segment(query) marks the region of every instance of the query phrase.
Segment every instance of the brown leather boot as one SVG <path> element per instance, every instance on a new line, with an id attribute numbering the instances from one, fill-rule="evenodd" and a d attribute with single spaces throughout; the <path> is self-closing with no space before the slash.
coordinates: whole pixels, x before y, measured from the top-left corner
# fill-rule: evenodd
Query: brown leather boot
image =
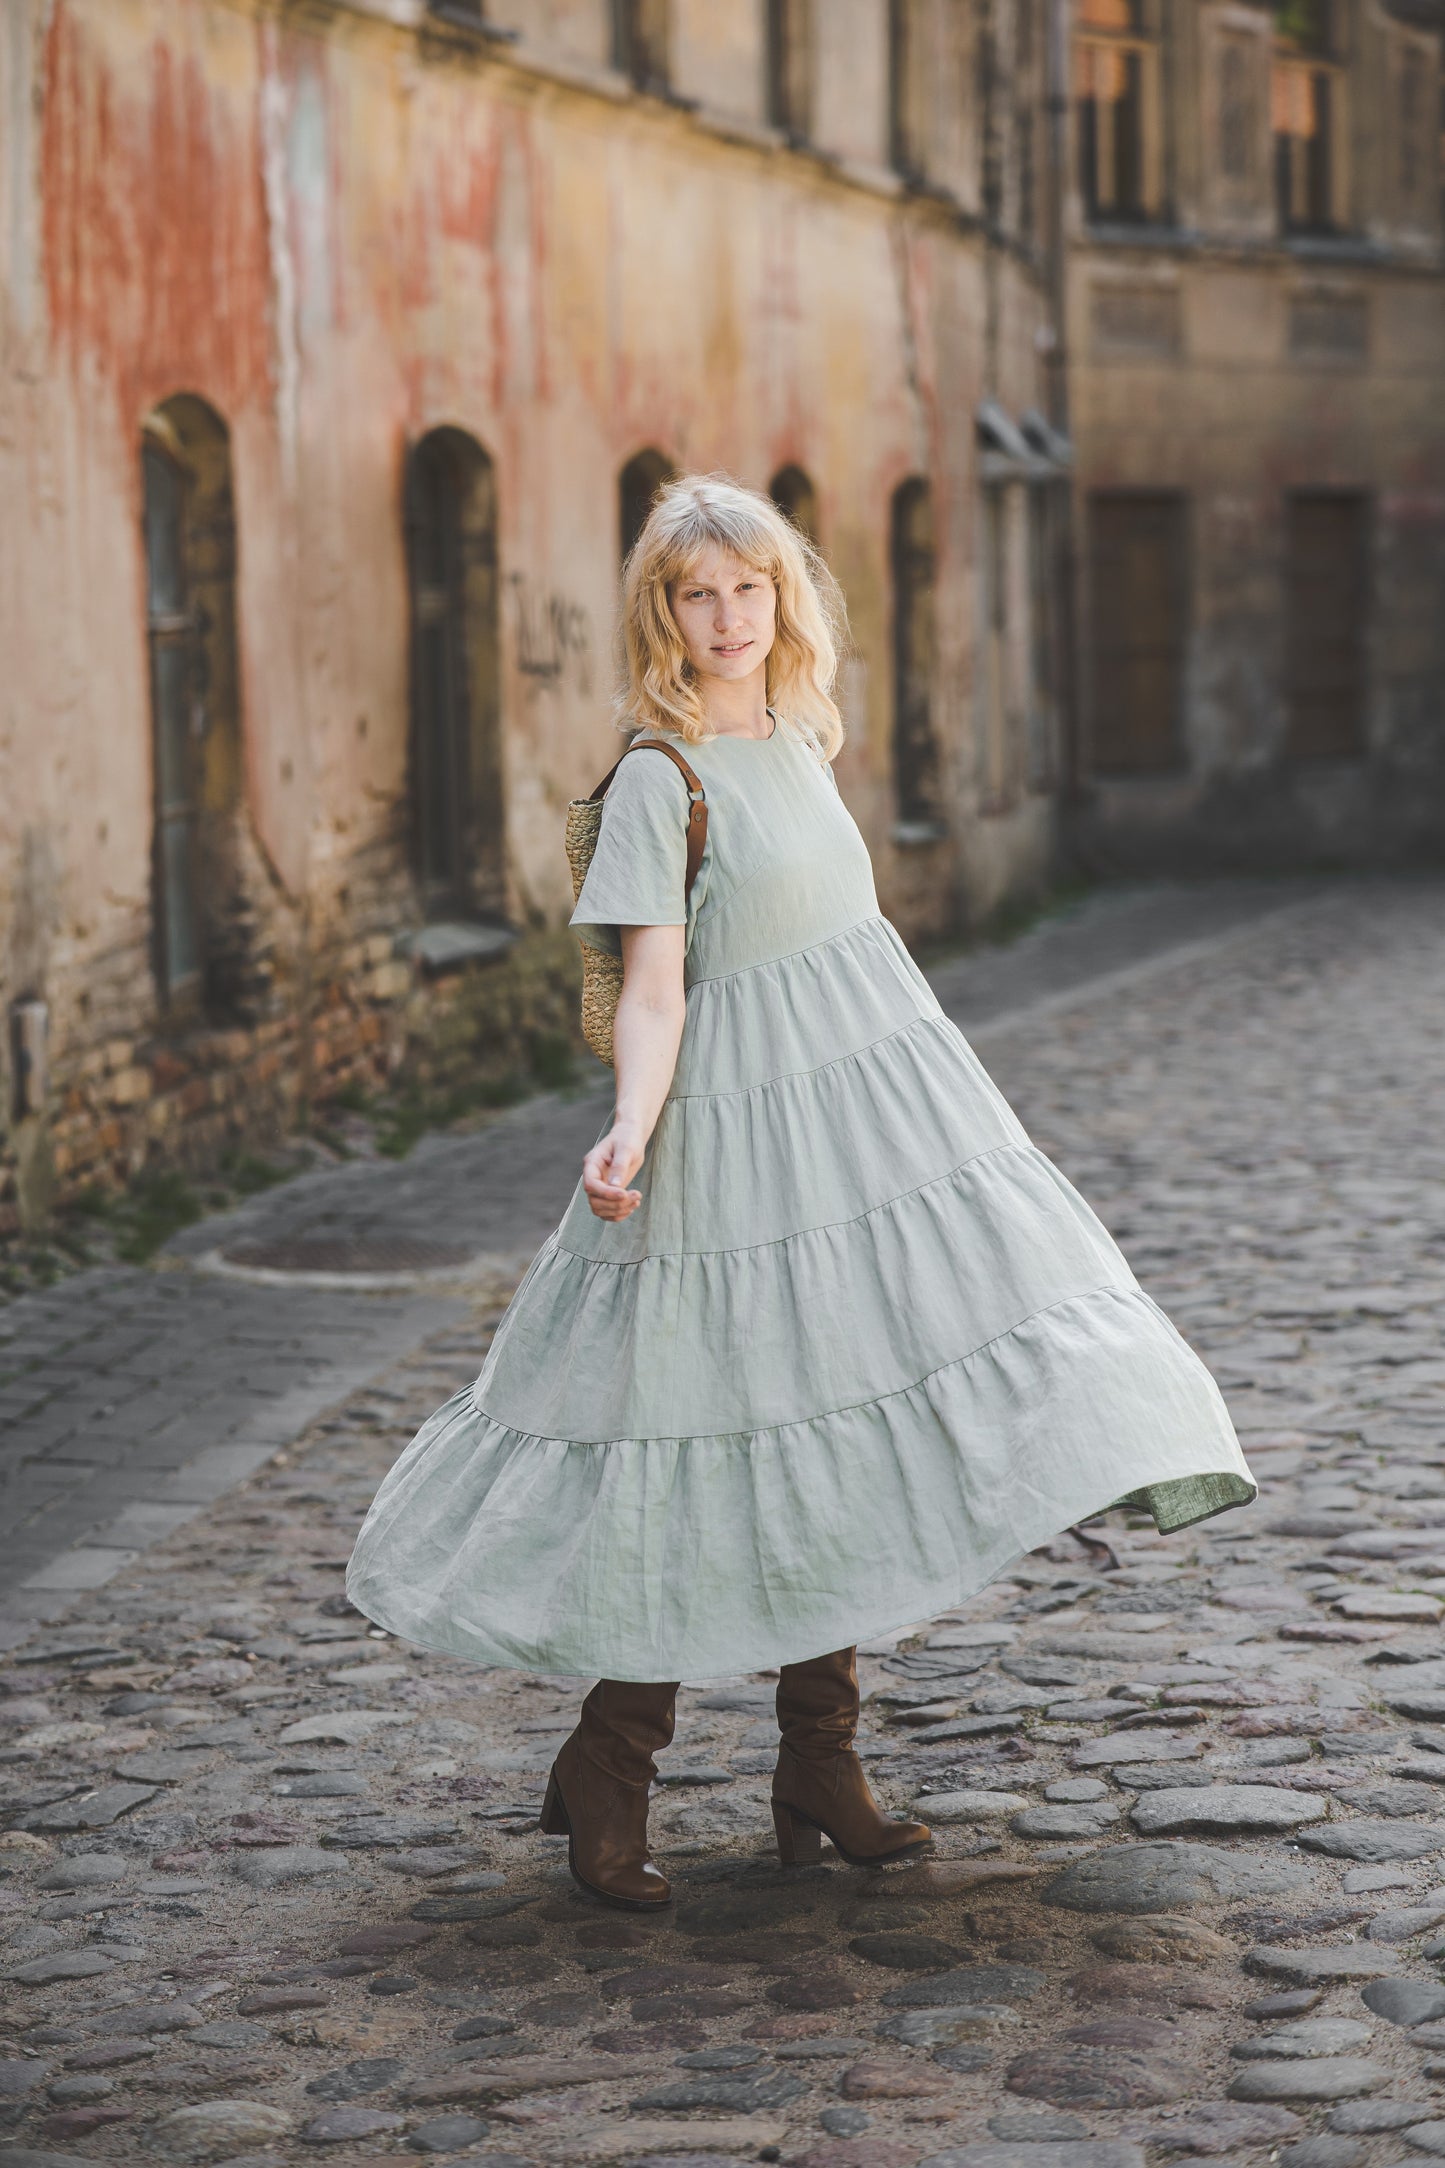
<path id="1" fill-rule="evenodd" d="M 851 1865 L 876 1865 L 916 1853 L 932 1842 L 931 1831 L 923 1824 L 886 1817 L 874 1799 L 853 1745 L 860 1708 L 855 1649 L 848 1648 L 802 1663 L 782 1666 L 775 1699 L 781 1738 L 771 1797 L 779 1851 L 783 1864 L 813 1864 L 820 1859 L 822 1834 Z"/>
<path id="2" fill-rule="evenodd" d="M 601 1680 L 584 1699 L 578 1725 L 559 1752 L 550 1774 L 539 1823 L 545 1833 L 569 1837 L 569 1868 L 578 1885 L 607 1902 L 632 1909 L 654 1909 L 671 1901 L 671 1888 L 649 1856 L 647 1840 L 648 1787 L 656 1774 L 654 1755 L 672 1740 L 677 1683 L 644 1683 Z"/>

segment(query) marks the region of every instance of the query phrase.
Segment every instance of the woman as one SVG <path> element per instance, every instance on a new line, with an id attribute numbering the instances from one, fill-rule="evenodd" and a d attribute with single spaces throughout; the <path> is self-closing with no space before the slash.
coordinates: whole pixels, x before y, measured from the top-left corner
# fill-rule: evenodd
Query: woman
<path id="1" fill-rule="evenodd" d="M 359 1609 L 408 1640 L 497 1664 L 602 1676 L 551 1770 L 541 1827 L 569 1835 L 573 1875 L 609 1901 L 651 1908 L 670 1894 L 646 1847 L 647 1796 L 680 1681 L 778 1667 L 774 1820 L 784 1861 L 816 1857 L 822 1833 L 852 1862 L 875 1863 L 920 1850 L 930 1832 L 879 1812 L 856 1754 L 856 1642 L 951 1607 L 1061 1528 L 1119 1501 L 1148 1506 L 1164 1530 L 1252 1499 L 1255 1489 L 1217 1389 L 1083 1201 L 1025 1134 L 878 908 L 868 852 L 831 775 L 843 728 L 831 695 L 841 618 L 837 589 L 816 554 L 770 501 L 723 478 L 689 476 L 662 492 L 630 557 L 625 577 L 626 722 L 641 728 L 607 792 L 596 851 L 571 920 L 583 941 L 622 957 L 614 1108 L 562 1220 L 521 1281 L 476 1382 L 433 1415 L 382 1485 L 358 1541 L 346 1585 Z M 647 741 L 674 746 L 701 780 L 710 814 L 702 862 L 684 906 L 688 783 Z"/>

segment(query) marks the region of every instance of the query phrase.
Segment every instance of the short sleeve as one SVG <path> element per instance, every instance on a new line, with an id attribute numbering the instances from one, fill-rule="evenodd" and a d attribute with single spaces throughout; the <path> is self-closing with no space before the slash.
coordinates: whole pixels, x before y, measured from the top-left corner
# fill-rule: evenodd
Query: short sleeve
<path id="1" fill-rule="evenodd" d="M 595 851 L 569 923 L 585 944 L 620 957 L 622 925 L 688 924 L 685 894 L 689 800 L 686 782 L 674 763 L 663 755 L 651 762 L 637 752 L 626 756 L 606 792 Z"/>

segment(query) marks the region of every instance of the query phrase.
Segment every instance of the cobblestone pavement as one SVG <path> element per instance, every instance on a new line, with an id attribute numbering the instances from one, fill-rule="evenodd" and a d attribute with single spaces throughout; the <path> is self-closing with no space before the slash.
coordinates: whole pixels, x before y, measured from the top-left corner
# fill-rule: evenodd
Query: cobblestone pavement
<path id="1" fill-rule="evenodd" d="M 761 1674 L 686 1689 L 652 1813 L 656 1846 L 680 1893 L 672 1916 L 641 1920 L 584 1901 L 534 1820 L 546 1768 L 576 1709 L 576 1681 L 470 1668 L 386 1639 L 345 1608 L 340 1573 L 373 1485 L 423 1415 L 478 1368 L 497 1304 L 447 1328 L 13 1652 L 0 1679 L 0 1974 L 1 2165 L 190 2160 L 256 2168 L 426 2158 L 519 2164 L 797 2162 L 800 2168 L 1171 2168 L 1193 2163 L 1382 2168 L 1445 2151 L 1445 1417 L 1445 1142 L 1445 895 L 1357 883 L 1098 1002 L 994 1026 L 987 1061 L 1037 1139 L 1079 1181 L 1225 1389 L 1265 1493 L 1260 1503 L 1168 1540 L 1120 1513 L 1103 1524 L 1119 1564 L 1065 1536 L 958 1609 L 866 1651 L 864 1746 L 880 1794 L 935 1825 L 935 1858 L 875 1875 L 829 1863 L 784 1874 L 769 1860 L 770 1678 Z"/>
<path id="2" fill-rule="evenodd" d="M 260 1287 L 112 1266 L 88 1273 L 0 1311 L 0 1649 L 12 1646 L 79 1588 L 99 1586 L 148 1546 L 261 1465 L 318 1415 L 441 1327 L 469 1315 L 465 1303 L 439 1295 L 368 1296 L 307 1289 Z"/>
<path id="3" fill-rule="evenodd" d="M 406 1159 L 321 1168 L 189 1229 L 170 1243 L 162 1273 L 118 1266 L 89 1271 L 0 1309 L 0 1648 L 8 1647 L 79 1588 L 99 1586 L 142 1548 L 255 1468 L 310 1420 L 460 1315 L 454 1296 L 510 1285 L 562 1213 L 581 1158 L 606 1119 L 609 1076 L 596 1064 L 575 1090 L 536 1097 L 473 1132 L 429 1135 Z M 1117 989 L 1121 972 L 1166 968 L 1278 907 L 1298 907 L 1320 884 L 1237 879 L 1196 886 L 1170 884 L 1097 892 L 1006 945 L 946 960 L 934 975 L 942 1001 L 968 1027 L 1025 1003 L 1079 998 L 1081 988 Z M 208 1276 L 218 1261 L 232 1277 Z"/>

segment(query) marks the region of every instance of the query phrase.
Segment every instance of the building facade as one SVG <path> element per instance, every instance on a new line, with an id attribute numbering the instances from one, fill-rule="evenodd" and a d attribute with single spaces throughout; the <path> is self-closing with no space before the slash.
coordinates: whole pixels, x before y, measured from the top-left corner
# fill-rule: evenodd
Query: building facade
<path id="1" fill-rule="evenodd" d="M 773 492 L 820 540 L 848 593 L 856 644 L 844 671 L 841 783 L 874 852 L 884 904 L 909 937 L 945 933 L 1045 879 L 1056 852 L 1057 698 L 1044 631 L 1063 468 L 1049 410 L 1056 299 L 1046 0 L 739 0 L 115 0 L 5 0 L 0 58 L 0 473 L 5 523 L 0 591 L 0 991 L 7 1012 L 3 1215 L 35 1217 L 52 1190 L 119 1176 L 156 1152 L 203 1158 L 357 1076 L 377 1076 L 448 1017 L 458 1059 L 570 1013 L 575 970 L 562 812 L 615 758 L 613 634 L 619 559 L 664 474 L 720 467 Z"/>
<path id="2" fill-rule="evenodd" d="M 1038 890 L 1072 853 L 1097 867 L 1379 859 L 1437 847 L 1445 795 L 1445 332 L 1441 208 L 1441 0 L 574 0 L 0 0 L 0 1227 L 159 1156 L 201 1162 L 406 1057 L 460 1074 L 526 1063 L 572 1023 L 576 968 L 561 818 L 612 761 L 617 570 L 661 478 L 719 467 L 771 492 L 824 546 L 851 605 L 839 781 L 873 851 L 883 907 L 911 940 L 945 937 Z"/>
<path id="3" fill-rule="evenodd" d="M 1077 445 L 1080 693 L 1071 834 L 1094 866 L 1384 864 L 1441 853 L 1445 819 L 1445 117 L 1441 7 L 1432 0 L 1076 0 L 1069 259 L 1070 395 Z"/>

